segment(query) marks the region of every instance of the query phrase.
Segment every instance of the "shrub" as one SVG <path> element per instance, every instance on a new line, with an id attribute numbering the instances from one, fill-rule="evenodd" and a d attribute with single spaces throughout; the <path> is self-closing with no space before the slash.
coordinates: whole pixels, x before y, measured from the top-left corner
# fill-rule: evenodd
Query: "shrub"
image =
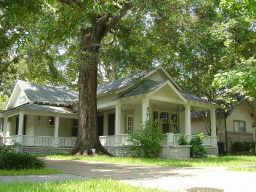
<path id="1" fill-rule="evenodd" d="M 45 166 L 44 162 L 36 157 L 29 154 L 20 153 L 8 152 L 0 152 L 0 169 L 17 169 L 15 170 L 22 169 L 39 169 L 44 167 Z"/>
<path id="2" fill-rule="evenodd" d="M 184 135 L 180 135 L 179 140 L 178 141 L 179 145 L 188 145 L 189 144 L 186 139 Z"/>
<path id="3" fill-rule="evenodd" d="M 3 153 L 9 152 L 13 152 L 14 150 L 14 146 L 0 145 L 0 153 L 4 152 Z"/>
<path id="4" fill-rule="evenodd" d="M 158 156 L 161 149 L 161 142 L 164 138 L 164 137 L 160 128 L 159 127 L 157 122 L 151 120 L 147 120 L 141 127 L 141 129 L 135 131 L 129 135 L 129 141 L 133 144 L 129 147 L 129 151 L 134 155 L 138 157 L 146 157 L 151 158 L 156 157 Z"/>
<path id="5" fill-rule="evenodd" d="M 200 157 L 205 157 L 207 153 L 203 145 L 202 146 L 203 137 L 204 139 L 204 135 L 205 134 L 201 133 L 197 135 L 192 137 L 191 142 L 190 140 L 191 150 L 191 157 L 202 158 Z"/>
<path id="6" fill-rule="evenodd" d="M 234 153 L 249 152 L 254 153 L 255 151 L 255 142 L 234 142 L 231 146 L 231 152 Z"/>

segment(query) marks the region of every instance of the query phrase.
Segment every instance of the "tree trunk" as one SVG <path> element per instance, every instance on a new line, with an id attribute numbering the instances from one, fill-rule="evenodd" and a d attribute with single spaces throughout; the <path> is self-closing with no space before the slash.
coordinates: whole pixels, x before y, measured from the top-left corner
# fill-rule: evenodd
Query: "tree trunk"
<path id="1" fill-rule="evenodd" d="M 80 64 L 79 79 L 78 83 L 79 93 L 79 109 L 80 119 L 78 135 L 76 143 L 72 151 L 72 154 L 84 154 L 84 152 L 91 155 L 91 149 L 94 148 L 98 151 L 109 154 L 102 146 L 99 140 L 98 132 L 97 127 L 97 74 L 99 59 L 99 53 L 100 43 L 102 38 L 101 36 L 97 37 L 93 32 L 96 30 L 90 30 L 90 32 L 86 31 L 83 34 L 81 43 Z"/>

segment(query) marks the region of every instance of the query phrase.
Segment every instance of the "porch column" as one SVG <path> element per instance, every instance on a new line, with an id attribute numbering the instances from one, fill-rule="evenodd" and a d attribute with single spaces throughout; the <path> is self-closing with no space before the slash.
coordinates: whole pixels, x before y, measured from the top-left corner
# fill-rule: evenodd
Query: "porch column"
<path id="1" fill-rule="evenodd" d="M 58 146 L 58 142 L 59 130 L 59 118 L 57 115 L 55 118 L 55 122 L 54 133 L 55 142 L 56 148 Z"/>
<path id="2" fill-rule="evenodd" d="M 188 103 L 186 106 L 185 104 L 185 136 L 188 142 L 189 141 L 191 140 L 191 107 Z"/>
<path id="3" fill-rule="evenodd" d="M 142 100 L 142 123 L 144 124 L 149 118 L 149 100 L 150 99 L 146 98 Z"/>
<path id="4" fill-rule="evenodd" d="M 4 117 L 4 128 L 3 126 L 4 130 L 4 137 L 9 137 L 10 135 L 10 131 L 8 125 L 8 117 Z"/>
<path id="5" fill-rule="evenodd" d="M 116 103 L 115 110 L 115 135 L 119 135 L 121 131 L 121 105 L 119 102 L 117 105 Z"/>
<path id="6" fill-rule="evenodd" d="M 211 128 L 211 137 L 215 138 L 213 140 L 213 144 L 216 145 L 217 145 L 217 141 L 216 130 L 216 112 L 215 108 L 211 108 L 210 111 Z"/>
<path id="7" fill-rule="evenodd" d="M 18 129 L 18 133 L 19 139 L 18 137 L 18 141 L 21 145 L 23 142 L 23 136 L 22 138 L 23 132 L 24 118 L 24 114 L 25 113 L 21 112 L 19 114 L 19 120 Z"/>

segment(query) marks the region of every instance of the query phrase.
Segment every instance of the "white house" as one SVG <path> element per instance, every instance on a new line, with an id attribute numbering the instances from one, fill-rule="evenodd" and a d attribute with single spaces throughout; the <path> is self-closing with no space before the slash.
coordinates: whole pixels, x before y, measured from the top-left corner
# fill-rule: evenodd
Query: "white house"
<path id="1" fill-rule="evenodd" d="M 166 136 L 163 146 L 168 149 L 165 153 L 183 148 L 177 144 L 179 136 L 182 132 L 188 140 L 192 137 L 191 112 L 195 111 L 210 110 L 211 118 L 211 135 L 206 136 L 204 140 L 205 146 L 213 153 L 217 154 L 216 125 L 216 120 L 215 113 L 216 105 L 209 103 L 205 100 L 184 92 L 180 88 L 163 68 L 157 68 L 155 69 L 132 74 L 129 77 L 113 81 L 107 84 L 99 86 L 97 92 L 98 126 L 101 143 L 111 152 L 118 155 L 122 155 L 122 149 L 129 145 L 128 140 L 128 133 L 141 127 L 140 125 L 150 117 L 160 122 L 162 129 Z M 18 142 L 25 152 L 41 153 L 68 150 L 75 144 L 78 125 L 78 117 L 77 110 L 78 94 L 74 91 L 65 88 L 34 84 L 22 81 L 18 81 L 14 88 L 5 110 L 0 113 L 0 133 L 3 137 L 3 143 L 10 145 Z"/>

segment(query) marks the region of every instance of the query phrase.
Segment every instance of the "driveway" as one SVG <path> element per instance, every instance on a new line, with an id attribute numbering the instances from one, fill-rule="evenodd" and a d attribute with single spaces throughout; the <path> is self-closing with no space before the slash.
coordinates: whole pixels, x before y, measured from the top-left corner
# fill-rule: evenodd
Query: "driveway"
<path id="1" fill-rule="evenodd" d="M 256 189 L 256 173 L 250 172 L 241 172 L 227 171 L 223 168 L 178 168 L 168 167 L 152 166 L 130 165 L 107 163 L 90 162 L 67 160 L 45 160 L 47 167 L 62 171 L 67 174 L 70 174 L 87 178 L 110 178 L 114 180 L 117 180 L 136 186 L 161 189 L 170 191 L 183 191 L 187 189 L 192 192 L 199 192 L 195 189 L 203 188 L 202 192 L 213 192 L 217 191 L 234 192 L 254 192 Z"/>

